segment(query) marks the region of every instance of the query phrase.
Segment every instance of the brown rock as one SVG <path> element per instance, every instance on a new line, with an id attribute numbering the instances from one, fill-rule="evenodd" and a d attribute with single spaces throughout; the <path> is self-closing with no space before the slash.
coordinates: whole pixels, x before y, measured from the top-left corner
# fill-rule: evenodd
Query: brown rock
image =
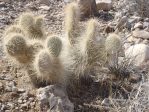
<path id="1" fill-rule="evenodd" d="M 87 17 L 91 15 L 96 15 L 97 13 L 97 9 L 95 0 L 77 0 L 78 3 L 80 7 L 81 15 L 83 17 Z"/>
<path id="2" fill-rule="evenodd" d="M 111 10 L 112 6 L 112 1 L 110 0 L 96 0 L 97 8 L 97 10 L 102 10 L 107 11 Z"/>

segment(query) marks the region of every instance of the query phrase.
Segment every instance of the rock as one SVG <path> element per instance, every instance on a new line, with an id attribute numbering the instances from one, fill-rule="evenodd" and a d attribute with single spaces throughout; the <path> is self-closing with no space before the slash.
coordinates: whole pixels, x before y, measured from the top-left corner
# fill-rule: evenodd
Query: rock
<path id="1" fill-rule="evenodd" d="M 124 45 L 124 49 L 127 50 L 131 45 L 131 43 L 125 43 Z"/>
<path id="2" fill-rule="evenodd" d="M 8 102 L 7 105 L 8 106 L 12 109 L 15 107 L 14 103 L 10 102 Z"/>
<path id="3" fill-rule="evenodd" d="M 102 101 L 101 105 L 104 106 L 111 106 L 112 104 L 113 103 L 109 100 L 111 99 L 106 98 Z"/>
<path id="4" fill-rule="evenodd" d="M 25 89 L 23 89 L 19 88 L 18 91 L 20 93 L 26 92 L 25 91 Z"/>
<path id="5" fill-rule="evenodd" d="M 39 0 L 38 3 L 40 4 L 44 4 L 48 6 L 50 5 L 50 0 Z"/>
<path id="6" fill-rule="evenodd" d="M 39 88 L 37 91 L 37 98 L 39 101 L 41 109 L 45 106 L 50 107 L 48 111 L 51 112 L 73 112 L 74 110 L 74 106 L 70 101 L 68 98 L 68 97 L 65 93 L 63 89 L 63 87 L 54 85 L 49 85 L 51 86 L 48 86 L 44 88 Z"/>
<path id="7" fill-rule="evenodd" d="M 149 39 L 149 32 L 148 32 L 144 30 L 135 30 L 132 32 L 132 36 L 136 38 Z"/>
<path id="8" fill-rule="evenodd" d="M 81 18 L 88 17 L 92 15 L 96 15 L 97 13 L 97 9 L 95 0 L 77 0 L 78 4 L 80 8 L 81 16 Z"/>
<path id="9" fill-rule="evenodd" d="M 18 90 L 18 88 L 14 86 L 12 88 L 12 92 L 17 92 Z"/>
<path id="10" fill-rule="evenodd" d="M 39 7 L 39 9 L 47 11 L 50 10 L 50 7 L 45 5 L 43 5 Z"/>
<path id="11" fill-rule="evenodd" d="M 143 24 L 143 28 L 148 28 L 149 26 L 149 22 L 144 22 Z"/>
<path id="12" fill-rule="evenodd" d="M 24 102 L 20 99 L 19 98 L 18 103 L 22 104 L 20 103 L 22 103 Z"/>
<path id="13" fill-rule="evenodd" d="M 125 52 L 125 54 L 126 58 L 130 59 L 130 63 L 131 62 L 137 66 L 139 66 L 144 62 L 148 60 L 149 60 L 149 46 L 144 44 L 138 44 L 134 45 L 128 48 Z"/>
<path id="14" fill-rule="evenodd" d="M 149 18 L 145 18 L 144 22 L 145 20 L 145 22 L 149 22 Z"/>
<path id="15" fill-rule="evenodd" d="M 139 22 L 134 25 L 134 29 L 140 28 L 138 29 L 143 29 L 143 24 L 140 22 Z"/>
<path id="16" fill-rule="evenodd" d="M 149 44 L 149 40 L 148 39 L 144 39 L 142 43 L 148 45 Z"/>
<path id="17" fill-rule="evenodd" d="M 111 10 L 112 6 L 112 1 L 110 0 L 96 0 L 97 10 L 102 10 L 107 11 Z"/>

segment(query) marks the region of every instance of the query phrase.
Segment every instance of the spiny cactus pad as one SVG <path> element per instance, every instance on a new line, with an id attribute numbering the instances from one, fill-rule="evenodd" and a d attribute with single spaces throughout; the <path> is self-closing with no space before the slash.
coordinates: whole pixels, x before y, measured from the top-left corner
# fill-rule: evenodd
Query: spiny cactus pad
<path id="1" fill-rule="evenodd" d="M 65 19 L 65 28 L 66 34 L 68 38 L 70 45 L 76 44 L 75 43 L 76 39 L 78 35 L 79 27 L 78 28 L 79 24 L 78 21 L 79 23 L 79 15 L 80 17 L 79 11 L 80 13 L 78 5 L 75 3 L 71 3 L 67 5 L 65 11 L 66 14 Z"/>
<path id="2" fill-rule="evenodd" d="M 38 28 L 42 28 L 43 23 L 44 19 L 42 16 L 37 16 L 35 19 L 35 26 Z"/>
<path id="3" fill-rule="evenodd" d="M 45 37 L 45 33 L 42 27 L 41 28 L 42 24 L 43 21 L 41 17 L 37 17 L 35 16 L 31 13 L 25 13 L 21 15 L 19 19 L 19 24 L 22 29 L 24 29 L 24 30 L 26 33 L 27 37 L 32 38 L 30 39 L 35 39 L 33 38 L 38 39 L 44 39 Z"/>
<path id="4" fill-rule="evenodd" d="M 121 49 L 122 45 L 120 37 L 116 34 L 112 33 L 113 34 L 110 34 L 107 38 L 105 42 L 105 46 L 108 53 L 109 54 L 119 53 L 117 52 Z"/>
<path id="5" fill-rule="evenodd" d="M 6 36 L 10 38 L 5 44 L 6 44 L 5 47 L 6 45 L 6 50 L 8 53 L 9 54 L 13 56 L 21 55 L 25 53 L 26 52 L 27 44 L 26 46 L 26 41 L 22 35 L 20 34 L 10 34 Z"/>
<path id="6" fill-rule="evenodd" d="M 46 80 L 52 83 L 59 82 L 64 79 L 62 73 L 63 72 L 62 69 L 61 64 L 60 64 L 58 59 L 53 58 L 50 53 L 46 50 L 42 50 L 36 55 L 34 65 L 35 69 L 37 72 L 37 76 L 44 80 Z"/>
<path id="7" fill-rule="evenodd" d="M 84 48 L 87 53 L 88 57 L 87 56 L 88 60 L 88 65 L 90 66 L 94 65 L 97 61 L 101 61 L 99 62 L 104 63 L 105 59 L 105 54 L 104 41 L 101 36 L 100 38 L 97 30 L 98 28 L 97 29 L 98 24 L 97 20 L 93 19 L 90 19 L 88 22 L 85 35 L 86 36 L 83 40 Z"/>
<path id="8" fill-rule="evenodd" d="M 52 55 L 55 57 L 58 57 L 61 52 L 62 48 L 62 42 L 60 38 L 56 36 L 52 36 L 48 38 L 47 41 L 47 47 Z"/>

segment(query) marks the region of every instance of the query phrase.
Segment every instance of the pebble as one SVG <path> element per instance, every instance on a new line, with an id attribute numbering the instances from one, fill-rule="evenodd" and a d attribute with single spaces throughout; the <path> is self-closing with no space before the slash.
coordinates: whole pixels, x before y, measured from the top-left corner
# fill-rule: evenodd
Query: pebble
<path id="1" fill-rule="evenodd" d="M 138 29 L 143 29 L 143 24 L 140 22 L 139 22 L 134 25 L 134 29 L 140 28 Z"/>
<path id="2" fill-rule="evenodd" d="M 20 99 L 19 98 L 18 103 L 22 103 L 24 102 Z"/>
<path id="3" fill-rule="evenodd" d="M 104 106 L 111 106 L 112 104 L 113 103 L 109 100 L 111 99 L 106 98 L 102 101 L 101 105 Z"/>

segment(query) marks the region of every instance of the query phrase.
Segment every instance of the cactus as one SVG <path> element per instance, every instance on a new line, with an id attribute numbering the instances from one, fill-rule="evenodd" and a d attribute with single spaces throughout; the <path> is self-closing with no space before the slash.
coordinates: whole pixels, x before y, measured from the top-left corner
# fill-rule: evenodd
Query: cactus
<path id="1" fill-rule="evenodd" d="M 44 19 L 43 16 L 37 16 L 35 19 L 35 24 L 36 28 L 40 28 L 38 29 L 42 28 Z"/>
<path id="2" fill-rule="evenodd" d="M 122 49 L 122 44 L 120 38 L 117 34 L 113 33 L 111 34 L 106 38 L 105 45 L 106 50 L 108 58 L 107 56 L 108 60 L 108 62 L 113 65 L 114 64 L 118 63 L 118 58 L 119 54 Z"/>
<path id="3" fill-rule="evenodd" d="M 26 40 L 24 38 L 21 34 L 17 34 L 13 33 L 15 34 L 9 34 L 5 37 L 5 41 L 8 41 L 4 43 L 6 44 L 5 47 L 6 45 L 6 50 L 11 56 L 15 56 L 24 54 L 26 50 L 27 46 L 26 44 Z M 9 41 L 6 40 L 7 38 L 8 40 Z"/>
<path id="4" fill-rule="evenodd" d="M 42 42 L 41 44 L 39 41 L 31 40 L 26 40 L 22 34 L 12 33 L 11 33 L 9 34 L 8 35 L 4 37 L 4 43 L 5 51 L 8 55 L 7 56 L 11 58 L 13 58 L 20 64 L 27 64 L 31 63 L 33 59 L 35 54 L 41 49 L 43 48 Z"/>
<path id="5" fill-rule="evenodd" d="M 79 29 L 79 27 L 78 23 L 79 25 L 78 21 L 79 23 L 79 18 L 80 14 L 78 13 L 80 13 L 78 5 L 75 3 L 71 3 L 69 4 L 68 4 L 65 10 L 65 16 L 66 14 L 65 19 L 65 29 L 66 35 L 69 41 L 70 46 L 73 46 L 76 42 L 78 35 Z"/>
<path id="6" fill-rule="evenodd" d="M 40 51 L 35 57 L 34 66 L 36 72 L 37 70 L 37 77 L 41 78 L 42 79 L 48 81 L 46 82 L 55 83 L 64 83 L 64 79 L 66 79 L 64 74 L 63 73 L 63 69 L 61 64 L 58 58 L 53 57 L 48 51 L 49 50 L 44 49 Z"/>
<path id="7" fill-rule="evenodd" d="M 94 65 L 97 61 L 101 63 L 102 64 L 104 63 L 106 59 L 105 56 L 106 56 L 105 52 L 104 39 L 100 37 L 99 36 L 97 29 L 98 29 L 97 27 L 98 23 L 97 20 L 93 19 L 90 19 L 88 22 L 85 34 L 85 36 L 82 41 L 82 45 L 81 48 L 85 51 L 82 51 L 87 53 L 87 62 L 89 67 L 95 66 Z"/>
<path id="8" fill-rule="evenodd" d="M 122 46 L 122 44 L 120 38 L 117 34 L 111 33 L 113 34 L 110 34 L 107 38 L 105 42 L 106 52 L 107 50 L 108 54 L 111 54 L 118 53 Z"/>
<path id="9" fill-rule="evenodd" d="M 25 13 L 21 15 L 19 19 L 19 24 L 22 29 L 24 29 L 24 30 L 26 33 L 27 37 L 31 38 L 32 39 L 45 39 L 45 33 L 43 29 L 42 28 L 42 18 L 36 18 L 36 15 L 34 18 L 34 15 L 30 13 Z"/>
<path id="10" fill-rule="evenodd" d="M 17 25 L 13 25 L 9 26 L 9 27 L 5 29 L 4 36 L 8 35 L 10 33 L 16 33 L 23 34 L 24 36 L 24 31 Z"/>
<path id="11" fill-rule="evenodd" d="M 23 36 L 24 35 L 18 34 L 13 33 L 15 34 L 13 34 L 12 33 L 8 34 L 5 38 L 7 39 L 4 39 L 5 51 L 7 54 L 7 56 L 13 59 L 14 59 L 20 63 L 24 64 L 25 63 L 30 59 L 27 58 L 30 58 L 26 55 L 27 53 L 27 46 L 26 41 Z"/>
<path id="12" fill-rule="evenodd" d="M 47 43 L 47 48 L 48 48 L 50 52 L 54 57 L 58 57 L 60 55 L 62 48 L 62 42 L 59 37 L 55 36 L 51 36 L 49 37 L 48 37 L 47 41 L 46 45 Z"/>

